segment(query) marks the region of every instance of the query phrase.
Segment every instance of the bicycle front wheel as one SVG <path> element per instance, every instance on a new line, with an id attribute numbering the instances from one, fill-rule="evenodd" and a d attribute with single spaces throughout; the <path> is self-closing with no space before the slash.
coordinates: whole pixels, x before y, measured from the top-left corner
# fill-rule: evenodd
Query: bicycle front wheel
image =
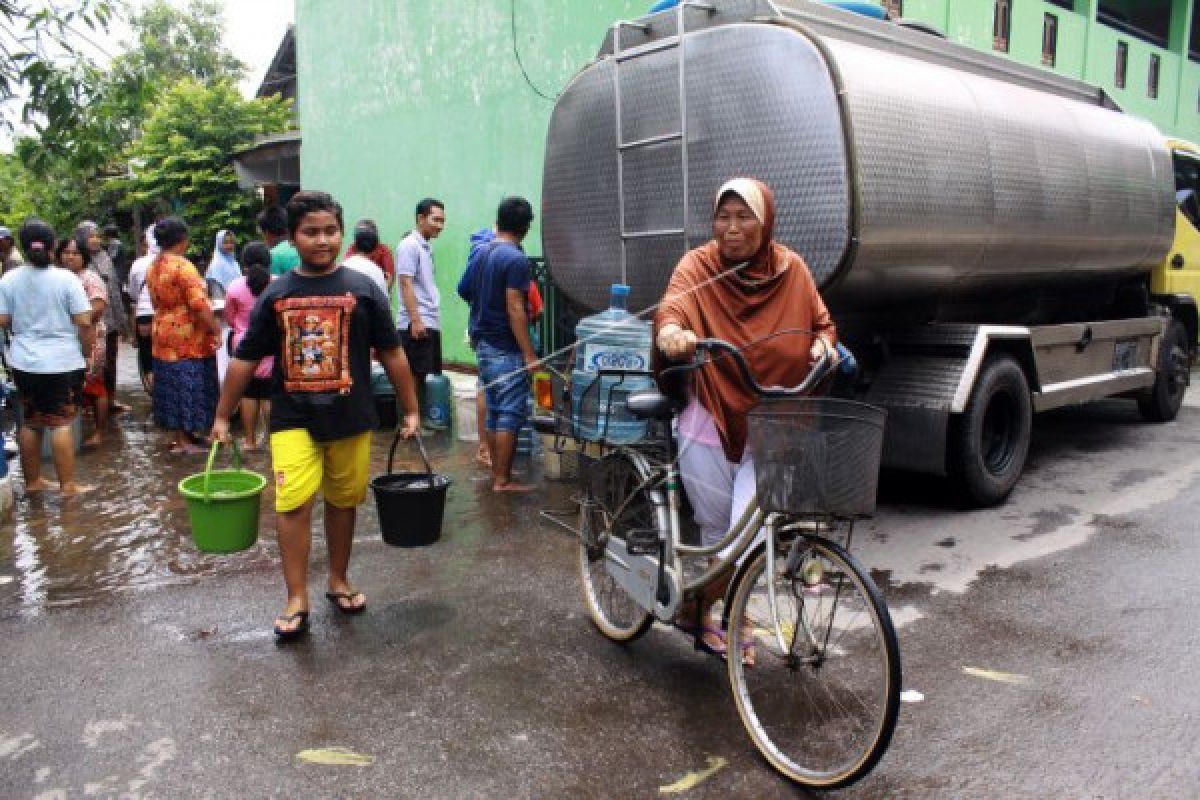
<path id="1" fill-rule="evenodd" d="M 623 547 L 629 530 L 654 528 L 655 512 L 644 486 L 644 475 L 632 458 L 618 449 L 595 461 L 589 474 L 590 499 L 581 506 L 580 523 L 579 571 L 585 605 L 594 624 L 602 634 L 613 641 L 628 642 L 640 638 L 651 626 L 653 619 L 624 589 L 609 571 L 605 553 L 612 541 Z"/>
<path id="2" fill-rule="evenodd" d="M 847 786 L 871 771 L 886 750 L 896 723 L 901 682 L 899 647 L 887 608 L 877 587 L 856 560 L 837 544 L 807 536 L 798 541 L 796 558 L 778 555 L 774 564 L 768 564 L 765 550 L 749 565 L 733 594 L 728 623 L 729 675 L 740 717 L 756 747 L 774 767 L 796 783 L 812 788 L 829 789 Z"/>

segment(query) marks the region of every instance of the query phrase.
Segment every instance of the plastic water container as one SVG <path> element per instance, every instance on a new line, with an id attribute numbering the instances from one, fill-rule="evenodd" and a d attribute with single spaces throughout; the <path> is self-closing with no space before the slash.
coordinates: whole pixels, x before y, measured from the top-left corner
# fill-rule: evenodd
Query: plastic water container
<path id="1" fill-rule="evenodd" d="M 469 387 L 454 388 L 454 408 L 455 426 L 457 430 L 457 437 L 460 441 L 475 442 L 479 441 L 480 435 L 477 418 L 476 407 L 476 390 L 473 386 Z"/>
<path id="2" fill-rule="evenodd" d="M 631 416 L 625 408 L 628 394 L 654 388 L 654 382 L 649 375 L 598 376 L 601 370 L 623 370 L 649 372 L 653 340 L 651 325 L 630 313 L 626 308 L 629 286 L 614 284 L 611 291 L 610 307 L 605 311 L 585 318 L 576 326 L 576 361 L 572 376 L 572 423 L 577 437 L 589 441 L 605 440 L 615 444 L 627 444 L 641 440 L 646 436 L 647 423 Z"/>
<path id="3" fill-rule="evenodd" d="M 446 430 L 450 425 L 452 387 L 448 378 L 444 374 L 428 374 L 425 379 L 425 395 L 426 399 L 425 422 L 428 427 L 438 430 Z"/>
<path id="4" fill-rule="evenodd" d="M 397 403 L 395 397 L 395 392 L 382 365 L 372 362 L 371 375 L 371 388 L 374 399 L 380 430 L 392 430 L 397 426 L 399 419 Z"/>
<path id="5" fill-rule="evenodd" d="M 371 369 L 371 390 L 374 395 L 394 394 L 394 390 L 383 366 L 377 362 L 372 362 Z"/>

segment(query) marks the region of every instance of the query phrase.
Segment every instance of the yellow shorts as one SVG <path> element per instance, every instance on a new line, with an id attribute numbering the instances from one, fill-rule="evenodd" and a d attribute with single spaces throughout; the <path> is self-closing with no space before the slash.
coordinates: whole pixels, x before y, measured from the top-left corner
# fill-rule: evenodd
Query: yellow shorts
<path id="1" fill-rule="evenodd" d="M 366 497 L 369 475 L 371 437 L 369 432 L 331 442 L 316 442 L 306 429 L 292 429 L 270 434 L 270 444 L 276 491 L 276 511 L 281 512 L 292 511 L 302 506 L 312 498 L 320 487 L 327 503 L 338 508 L 353 508 L 362 503 Z"/>

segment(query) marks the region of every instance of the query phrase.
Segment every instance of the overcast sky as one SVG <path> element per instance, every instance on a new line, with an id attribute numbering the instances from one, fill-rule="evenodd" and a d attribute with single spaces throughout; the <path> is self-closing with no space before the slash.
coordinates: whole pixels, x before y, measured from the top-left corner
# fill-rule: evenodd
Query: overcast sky
<path id="1" fill-rule="evenodd" d="M 225 40 L 230 50 L 250 66 L 249 76 L 243 87 L 247 94 L 252 94 L 257 88 L 289 24 L 294 22 L 294 0 L 222 0 L 225 8 L 226 29 Z"/>

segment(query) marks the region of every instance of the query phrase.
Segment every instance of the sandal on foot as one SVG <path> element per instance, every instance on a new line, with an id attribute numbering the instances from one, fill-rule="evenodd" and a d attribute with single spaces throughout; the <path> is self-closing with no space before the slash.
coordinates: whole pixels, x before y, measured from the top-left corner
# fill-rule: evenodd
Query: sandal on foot
<path id="1" fill-rule="evenodd" d="M 275 636 L 281 641 L 288 641 L 296 639 L 307 633 L 309 629 L 309 611 L 303 610 L 277 617 L 273 629 Z M 297 626 L 291 629 L 284 629 L 280 627 L 279 622 L 290 623 L 299 619 Z"/>
<path id="2" fill-rule="evenodd" d="M 727 645 L 724 631 L 712 623 L 705 623 L 699 628 L 681 625 L 677 622 L 675 627 L 694 637 L 694 644 L 696 649 L 706 653 L 724 658 L 727 651 Z"/>
<path id="3" fill-rule="evenodd" d="M 354 590 L 339 592 L 326 592 L 325 596 L 335 607 L 339 612 L 349 615 L 358 614 L 364 612 L 367 606 L 365 595 L 360 591 Z M 358 597 L 363 597 L 363 602 L 361 606 L 345 605 L 343 601 L 351 602 Z"/>

